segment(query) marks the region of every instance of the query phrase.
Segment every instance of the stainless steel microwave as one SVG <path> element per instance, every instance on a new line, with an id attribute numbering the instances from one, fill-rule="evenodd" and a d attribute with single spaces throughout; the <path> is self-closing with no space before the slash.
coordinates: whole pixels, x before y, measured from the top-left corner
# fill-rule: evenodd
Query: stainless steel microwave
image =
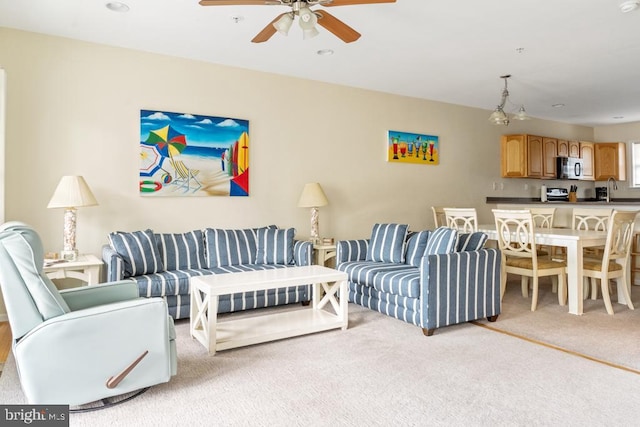
<path id="1" fill-rule="evenodd" d="M 577 180 L 582 178 L 583 174 L 583 160 L 579 158 L 571 157 L 557 157 L 556 160 L 557 161 L 556 166 L 557 179 L 570 179 Z"/>

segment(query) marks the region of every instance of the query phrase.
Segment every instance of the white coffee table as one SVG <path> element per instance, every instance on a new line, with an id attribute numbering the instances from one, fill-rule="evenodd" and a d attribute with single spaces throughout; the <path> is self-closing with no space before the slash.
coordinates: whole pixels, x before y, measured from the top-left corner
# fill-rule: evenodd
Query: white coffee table
<path id="1" fill-rule="evenodd" d="M 311 266 L 293 267 L 256 271 L 199 276 L 190 278 L 191 292 L 190 335 L 204 345 L 212 356 L 218 350 L 223 350 L 333 329 L 348 329 L 348 305 L 347 274 L 324 266 L 312 265 Z M 256 309 L 252 316 L 218 322 L 218 299 L 220 295 L 312 284 L 312 306 L 291 310 L 284 307 L 280 311 L 277 307 L 266 310 Z M 325 309 L 328 304 L 334 312 Z"/>

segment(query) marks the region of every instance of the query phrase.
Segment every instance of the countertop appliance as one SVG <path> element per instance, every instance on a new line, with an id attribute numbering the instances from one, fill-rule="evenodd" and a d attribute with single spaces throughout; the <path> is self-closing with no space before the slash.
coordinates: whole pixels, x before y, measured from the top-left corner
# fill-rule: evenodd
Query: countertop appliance
<path id="1" fill-rule="evenodd" d="M 583 172 L 583 160 L 579 158 L 571 157 L 556 157 L 556 167 L 557 179 L 581 179 Z"/>
<path id="2" fill-rule="evenodd" d="M 569 191 L 565 188 L 547 188 L 547 200 L 550 201 L 568 201 L 569 197 Z"/>
<path id="3" fill-rule="evenodd" d="M 595 187 L 596 196 L 596 200 L 601 201 L 606 201 L 607 199 L 607 195 L 608 191 L 607 187 Z"/>

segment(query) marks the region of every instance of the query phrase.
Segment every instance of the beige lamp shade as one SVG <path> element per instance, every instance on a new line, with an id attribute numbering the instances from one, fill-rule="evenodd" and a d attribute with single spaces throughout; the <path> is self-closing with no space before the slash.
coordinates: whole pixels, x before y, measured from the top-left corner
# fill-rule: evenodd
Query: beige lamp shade
<path id="1" fill-rule="evenodd" d="M 82 176 L 63 176 L 60 181 L 47 207 L 50 208 L 69 208 L 90 206 L 94 206 L 98 204 L 91 190 Z"/>
<path id="2" fill-rule="evenodd" d="M 309 183 L 305 185 L 305 186 L 301 195 L 298 203 L 298 207 L 317 207 L 324 206 L 328 205 L 328 200 L 322 188 L 319 183 Z"/>

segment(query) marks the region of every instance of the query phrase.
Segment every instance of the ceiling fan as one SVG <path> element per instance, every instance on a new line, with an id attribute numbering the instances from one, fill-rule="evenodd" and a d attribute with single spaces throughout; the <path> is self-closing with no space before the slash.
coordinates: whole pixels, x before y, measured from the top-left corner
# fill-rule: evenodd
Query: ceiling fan
<path id="1" fill-rule="evenodd" d="M 361 34 L 346 24 L 324 10 L 310 10 L 311 6 L 319 5 L 326 7 L 384 3 L 395 3 L 397 0 L 308 0 L 304 1 L 294 0 L 199 0 L 201 6 L 253 5 L 281 5 L 290 7 L 291 11 L 280 14 L 252 39 L 252 43 L 261 43 L 270 39 L 277 31 L 286 35 L 293 22 L 294 17 L 298 16 L 300 26 L 303 30 L 304 39 L 316 36 L 318 32 L 315 27 L 316 23 L 328 30 L 346 43 L 351 43 L 360 38 Z"/>

